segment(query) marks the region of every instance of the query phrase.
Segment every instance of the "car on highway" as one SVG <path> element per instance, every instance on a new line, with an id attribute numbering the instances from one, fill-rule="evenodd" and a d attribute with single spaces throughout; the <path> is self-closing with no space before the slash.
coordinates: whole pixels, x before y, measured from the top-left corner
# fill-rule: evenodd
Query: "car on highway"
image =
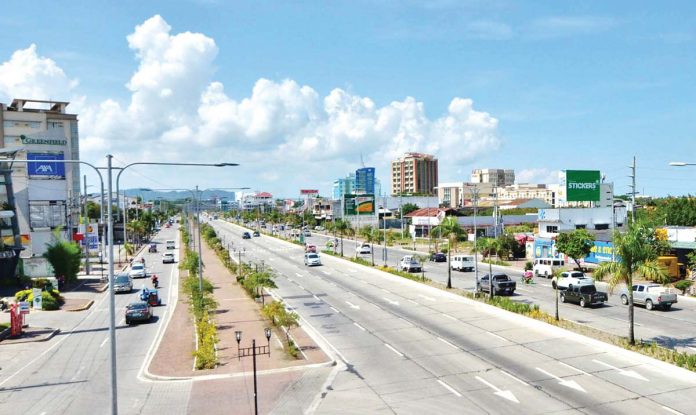
<path id="1" fill-rule="evenodd" d="M 585 307 L 597 305 L 602 306 L 608 299 L 607 293 L 602 292 L 598 292 L 594 285 L 576 285 L 570 284 L 565 291 L 560 292 L 560 301 L 564 303 L 569 302 L 578 304 L 582 307 Z"/>
<path id="2" fill-rule="evenodd" d="M 317 248 L 316 245 L 312 244 L 306 244 L 305 251 L 308 253 L 315 253 L 317 252 Z"/>
<path id="3" fill-rule="evenodd" d="M 309 252 L 311 253 L 305 253 L 304 258 L 304 262 L 305 266 L 320 266 L 321 262 L 320 258 L 318 254 L 313 252 Z"/>
<path id="4" fill-rule="evenodd" d="M 399 270 L 406 272 L 422 272 L 422 267 L 419 261 L 415 257 L 411 256 L 404 256 L 399 263 Z"/>
<path id="5" fill-rule="evenodd" d="M 136 322 L 148 322 L 152 319 L 153 315 L 153 311 L 152 307 L 147 302 L 140 301 L 131 303 L 126 306 L 125 315 L 125 322 L 128 326 Z"/>
<path id="6" fill-rule="evenodd" d="M 566 271 L 562 272 L 559 278 L 555 277 L 552 280 L 552 287 L 555 289 L 566 290 L 570 284 L 577 286 L 580 285 L 594 285 L 594 279 L 586 276 L 583 272 L 577 271 Z"/>
<path id="7" fill-rule="evenodd" d="M 311 233 L 309 229 L 305 229 L 303 232 L 303 236 L 306 237 L 311 237 Z"/>
<path id="8" fill-rule="evenodd" d="M 430 261 L 437 262 L 445 262 L 447 261 L 447 257 L 444 253 L 438 252 L 436 253 L 431 254 L 430 259 Z"/>
<path id="9" fill-rule="evenodd" d="M 114 293 L 121 293 L 123 292 L 128 293 L 132 292 L 133 288 L 133 281 L 131 277 L 128 272 L 124 272 L 119 274 L 114 277 Z"/>
<path id="10" fill-rule="evenodd" d="M 363 243 L 363 244 L 357 247 L 356 250 L 357 254 L 371 254 L 371 245 L 366 243 Z"/>
<path id="11" fill-rule="evenodd" d="M 485 274 L 476 284 L 477 291 L 482 292 L 489 292 L 490 285 L 492 285 L 492 289 L 495 296 L 501 293 L 506 294 L 513 295 L 516 288 L 516 282 L 511 279 L 507 274 L 501 273 L 493 274 L 492 282 L 488 280 L 490 278 L 489 274 Z"/>
<path id="12" fill-rule="evenodd" d="M 144 263 L 139 262 L 133 262 L 129 274 L 131 278 L 144 278 L 148 275 L 147 274 Z"/>
<path id="13" fill-rule="evenodd" d="M 647 310 L 652 310 L 657 307 L 660 307 L 667 311 L 671 309 L 671 305 L 678 302 L 676 290 L 664 287 L 658 284 L 636 284 L 632 286 L 633 296 L 633 303 L 637 305 L 644 305 Z M 628 292 L 625 287 L 620 293 L 620 296 L 622 304 L 627 305 L 629 301 L 628 296 Z"/>
<path id="14" fill-rule="evenodd" d="M 251 234 L 248 232 L 243 232 L 242 237 L 242 239 L 251 239 Z"/>
<path id="15" fill-rule="evenodd" d="M 260 232 L 258 231 L 254 231 L 253 234 L 254 237 L 260 237 Z"/>
<path id="16" fill-rule="evenodd" d="M 320 226 L 315 226 L 314 230 L 315 229 L 317 231 L 324 231 L 325 229 L 324 227 L 319 225 Z"/>
<path id="17" fill-rule="evenodd" d="M 175 263 L 175 258 L 174 253 L 170 252 L 167 252 L 162 255 L 162 262 L 163 264 L 170 263 Z"/>
<path id="18" fill-rule="evenodd" d="M 563 259 L 553 258 L 535 258 L 533 266 L 533 273 L 535 277 L 543 276 L 546 278 L 552 278 L 554 269 L 565 266 L 565 262 Z"/>
<path id="19" fill-rule="evenodd" d="M 166 249 L 168 250 L 172 250 L 176 248 L 176 241 L 174 240 L 167 240 L 165 243 Z"/>

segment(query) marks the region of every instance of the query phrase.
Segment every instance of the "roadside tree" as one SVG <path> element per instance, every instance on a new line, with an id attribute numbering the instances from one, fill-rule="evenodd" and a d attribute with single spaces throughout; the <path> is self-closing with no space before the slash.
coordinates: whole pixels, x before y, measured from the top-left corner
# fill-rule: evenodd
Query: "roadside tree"
<path id="1" fill-rule="evenodd" d="M 594 244 L 595 237 L 585 229 L 577 229 L 566 233 L 561 233 L 557 236 L 556 243 L 556 248 L 559 252 L 563 253 L 574 260 L 579 270 L 581 267 L 579 260 L 586 257 L 590 254 Z"/>
<path id="2" fill-rule="evenodd" d="M 60 234 L 60 229 L 57 228 L 53 233 L 51 242 L 46 244 L 47 249 L 44 256 L 54 269 L 54 277 L 64 276 L 66 282 L 71 282 L 76 280 L 80 268 L 81 258 L 81 251 L 79 246 L 74 242 L 64 240 Z"/>
<path id="3" fill-rule="evenodd" d="M 440 225 L 432 229 L 435 232 L 440 232 L 442 236 L 448 239 L 449 243 L 447 252 L 448 254 L 448 273 L 447 288 L 452 289 L 451 278 L 451 256 L 452 250 L 456 250 L 458 239 L 464 232 L 462 228 L 459 225 L 455 217 L 444 217 Z"/>

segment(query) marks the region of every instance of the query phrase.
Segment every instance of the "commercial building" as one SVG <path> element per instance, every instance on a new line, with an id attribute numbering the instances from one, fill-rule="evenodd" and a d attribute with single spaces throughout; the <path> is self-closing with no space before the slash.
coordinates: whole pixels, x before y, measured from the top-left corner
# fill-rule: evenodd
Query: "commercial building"
<path id="1" fill-rule="evenodd" d="M 515 184 L 499 187 L 497 190 L 498 199 L 502 201 L 509 201 L 519 199 L 538 199 L 543 201 L 549 205 L 555 207 L 557 204 L 557 186 L 552 186 L 545 184 Z"/>
<path id="2" fill-rule="evenodd" d="M 338 200 L 342 199 L 344 195 L 348 194 L 352 194 L 355 188 L 355 183 L 356 179 L 355 174 L 352 173 L 347 176 L 343 178 L 336 179 L 333 183 L 332 192 L 332 197 L 334 200 Z"/>
<path id="3" fill-rule="evenodd" d="M 407 153 L 402 157 L 393 161 L 391 165 L 392 191 L 392 195 L 410 194 L 435 195 L 435 190 L 438 186 L 438 161 L 434 156 L 421 153 Z"/>
<path id="4" fill-rule="evenodd" d="M 354 192 L 357 194 L 375 194 L 375 167 L 364 167 L 356 170 L 355 173 L 355 185 Z"/>
<path id="5" fill-rule="evenodd" d="M 497 187 L 502 187 L 512 185 L 515 183 L 515 175 L 514 170 L 510 169 L 473 169 L 471 176 L 471 182 L 476 184 L 485 183 L 490 183 Z"/>
<path id="6" fill-rule="evenodd" d="M 478 198 L 479 202 L 490 199 L 492 200 L 494 196 L 495 186 L 490 183 L 451 182 L 453 183 L 442 183 L 437 188 L 437 194 L 440 205 L 446 207 L 459 208 L 473 205 L 473 192 L 478 192 Z"/>
<path id="7" fill-rule="evenodd" d="M 253 210 L 259 208 L 262 210 L 271 208 L 274 206 L 273 195 L 267 192 L 256 192 L 258 193 L 248 194 L 244 195 L 241 202 L 241 208 L 244 210 Z"/>
<path id="8" fill-rule="evenodd" d="M 78 226 L 81 176 L 79 164 L 58 162 L 62 160 L 79 160 L 79 140 L 77 115 L 65 112 L 69 102 L 14 99 L 10 105 L 0 104 L 0 146 L 5 150 L 17 150 L 16 159 L 41 160 L 33 163 L 14 163 L 11 167 L 17 217 L 24 247 L 20 257 L 40 257 L 45 252 L 47 243 L 51 241 L 53 231 L 57 228 L 64 229 L 64 236 L 69 239 Z M 7 194 L 0 194 L 0 201 L 8 201 Z"/>

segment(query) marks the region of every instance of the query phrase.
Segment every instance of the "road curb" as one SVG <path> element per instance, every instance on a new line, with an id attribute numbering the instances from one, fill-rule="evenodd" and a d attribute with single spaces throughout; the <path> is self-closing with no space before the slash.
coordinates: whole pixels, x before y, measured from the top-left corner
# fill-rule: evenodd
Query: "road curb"
<path id="1" fill-rule="evenodd" d="M 76 312 L 83 311 L 88 309 L 94 304 L 94 300 L 91 300 L 89 301 L 83 305 L 76 308 L 68 309 L 67 309 L 63 311 L 70 312 Z"/>
<path id="2" fill-rule="evenodd" d="M 55 336 L 57 334 L 61 332 L 61 330 L 57 328 L 58 329 L 53 329 L 46 337 L 39 339 L 33 340 L 35 339 L 19 340 L 15 341 L 11 344 L 21 344 L 26 343 L 41 342 L 45 342 L 49 340 Z M 6 331 L 8 330 L 10 329 L 6 329 Z"/>

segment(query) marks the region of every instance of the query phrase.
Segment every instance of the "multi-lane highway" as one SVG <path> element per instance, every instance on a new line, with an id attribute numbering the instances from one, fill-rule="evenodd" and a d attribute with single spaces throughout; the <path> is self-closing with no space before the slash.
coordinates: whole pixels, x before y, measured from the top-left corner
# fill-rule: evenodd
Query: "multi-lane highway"
<path id="1" fill-rule="evenodd" d="M 696 353 L 696 340 L 693 335 L 696 331 L 696 300 L 680 297 L 680 302 L 674 305 L 670 311 L 656 310 L 649 311 L 642 307 L 635 307 L 636 334 L 637 338 L 656 342 L 665 346 L 690 353 Z M 615 335 L 626 336 L 628 331 L 628 307 L 621 304 L 619 296 L 609 294 L 609 300 L 604 306 L 595 308 L 582 308 L 574 304 L 560 304 L 560 314 L 562 318 L 595 328 Z M 542 278 L 534 278 L 534 284 L 524 284 L 521 280 L 522 273 L 511 268 L 492 266 L 493 272 L 505 272 L 517 281 L 517 290 L 512 299 L 518 301 L 538 304 L 542 310 L 551 314 L 555 313 L 555 290 L 552 289 L 550 280 Z M 474 291 L 476 286 L 476 277 L 474 272 L 466 272 L 452 271 L 452 283 L 454 287 Z M 444 284 L 447 279 L 447 263 L 424 262 L 426 277 Z M 403 255 L 412 255 L 413 251 L 387 247 L 387 264 L 394 267 Z M 323 234 L 312 232 L 312 236 L 307 239 L 309 243 L 313 243 L 322 249 L 331 237 Z M 344 240 L 344 256 L 354 256 L 356 243 L 354 241 Z M 383 264 L 383 246 L 375 245 L 375 264 Z M 489 272 L 489 264 L 479 263 L 479 276 Z M 606 283 L 598 282 L 597 287 L 606 290 Z M 371 260 L 371 255 L 360 255 L 364 259 Z M 615 295 L 620 291 L 617 287 Z"/>
<path id="2" fill-rule="evenodd" d="M 42 323 L 61 328 L 61 333 L 46 343 L 27 343 L 2 346 L 0 360 L 0 414 L 18 413 L 45 414 L 104 414 L 110 412 L 110 367 L 108 337 L 109 302 L 108 291 L 96 296 L 94 305 L 87 311 L 77 313 L 47 312 L 29 316 L 32 325 Z M 177 291 L 178 270 L 176 264 L 162 264 L 161 257 L 166 239 L 176 239 L 178 233 L 172 228 L 162 230 L 155 240 L 158 244 L 159 254 L 143 252 L 148 272 L 158 274 L 163 305 L 155 308 L 155 319 L 149 324 L 125 326 L 123 312 L 126 305 L 138 299 L 138 290 L 144 285 L 153 288 L 149 279 L 134 279 L 135 289 L 131 294 L 116 294 L 118 384 L 120 413 L 128 414 L 145 413 L 186 413 L 191 382 L 155 383 L 139 377 L 150 353 L 154 351 L 153 343 L 171 311 Z"/>
<path id="3" fill-rule="evenodd" d="M 467 299 L 337 258 L 322 255 L 324 266 L 309 268 L 303 266 L 303 248 L 266 236 L 241 240 L 242 227 L 215 220 L 214 225 L 226 241 L 234 241 L 235 249 L 243 249 L 245 261 L 263 261 L 275 270 L 278 288 L 274 292 L 299 314 L 305 322 L 313 327 L 343 363 L 326 381 L 324 390 L 315 399 L 311 408 L 320 413 L 514 413 L 693 413 L 696 402 L 696 375 L 520 316 L 510 314 Z"/>

